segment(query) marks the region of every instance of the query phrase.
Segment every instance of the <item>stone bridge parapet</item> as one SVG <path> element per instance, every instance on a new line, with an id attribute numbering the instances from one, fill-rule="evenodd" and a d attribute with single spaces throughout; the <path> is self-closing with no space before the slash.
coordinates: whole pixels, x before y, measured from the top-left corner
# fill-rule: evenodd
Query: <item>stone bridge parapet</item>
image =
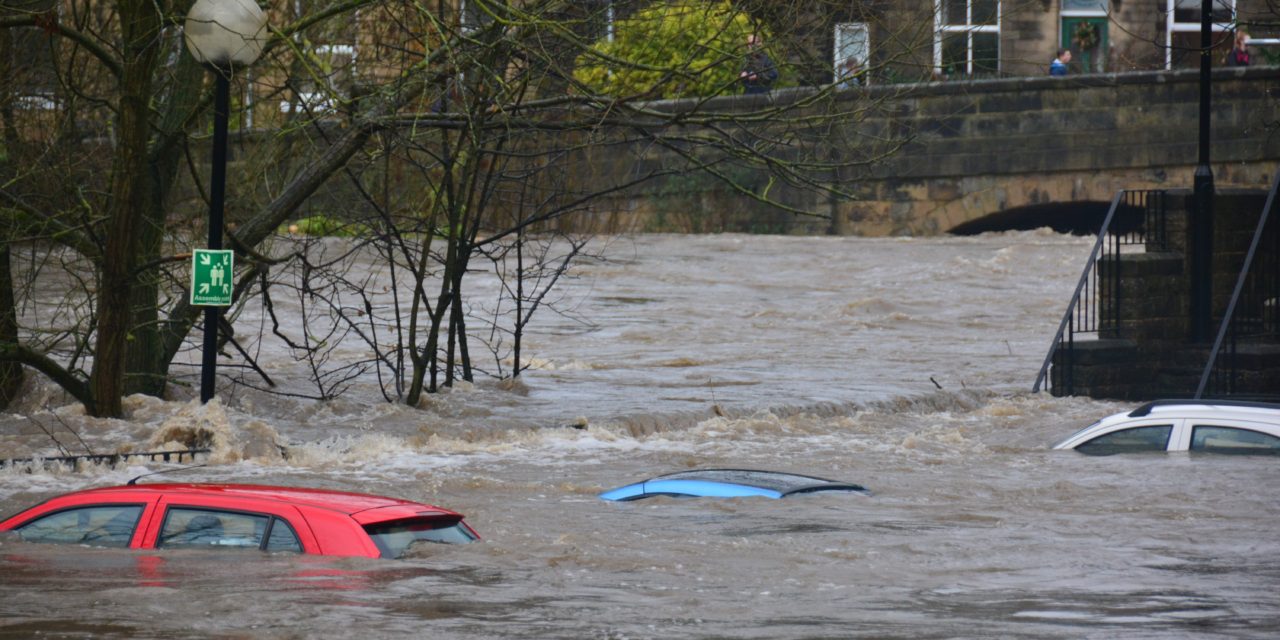
<path id="1" fill-rule="evenodd" d="M 1117 190 L 1190 187 L 1197 157 L 1199 75 L 1195 70 L 1086 75 L 1062 78 L 1041 77 L 879 86 L 850 89 L 839 100 L 867 99 L 878 107 L 854 126 L 862 139 L 908 139 L 903 149 L 871 167 L 840 174 L 840 182 L 856 199 L 794 194 L 787 203 L 831 219 L 796 220 L 783 231 L 869 235 L 923 235 L 990 228 L 1027 228 L 1105 208 Z M 1213 71 L 1211 160 L 1218 186 L 1264 188 L 1280 165 L 1280 67 L 1221 68 Z M 675 194 L 684 206 L 740 208 L 713 195 L 688 193 L 667 184 L 629 201 L 635 228 L 646 228 L 647 209 L 675 208 L 662 198 Z M 756 106 L 757 95 L 717 99 L 717 107 Z M 737 230 L 730 215 L 720 227 L 687 230 Z M 785 90 L 772 99 L 789 99 Z M 682 188 L 697 191 L 697 183 Z"/>

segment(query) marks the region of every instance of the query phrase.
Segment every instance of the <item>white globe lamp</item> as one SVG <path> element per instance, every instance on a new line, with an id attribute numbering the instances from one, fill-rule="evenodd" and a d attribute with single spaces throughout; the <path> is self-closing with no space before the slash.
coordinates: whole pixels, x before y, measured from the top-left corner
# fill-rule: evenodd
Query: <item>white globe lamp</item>
<path id="1" fill-rule="evenodd" d="M 251 0 L 198 0 L 188 12 L 184 27 L 184 34 L 188 49 L 199 62 L 226 72 L 251 65 L 260 56 L 268 36 L 266 14 Z"/>

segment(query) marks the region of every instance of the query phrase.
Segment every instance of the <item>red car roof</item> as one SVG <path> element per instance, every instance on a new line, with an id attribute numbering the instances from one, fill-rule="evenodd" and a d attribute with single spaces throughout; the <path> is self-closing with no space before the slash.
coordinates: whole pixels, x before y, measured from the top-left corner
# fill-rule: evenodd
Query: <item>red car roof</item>
<path id="1" fill-rule="evenodd" d="M 233 497 L 264 500 L 329 509 L 350 515 L 369 510 L 400 506 L 407 513 L 421 513 L 425 511 L 450 515 L 454 512 L 426 504 L 382 496 L 322 489 L 239 484 L 165 483 L 116 486 L 91 489 L 74 492 L 74 496 L 99 493 L 127 494 L 131 493 L 146 494 L 158 493 Z"/>

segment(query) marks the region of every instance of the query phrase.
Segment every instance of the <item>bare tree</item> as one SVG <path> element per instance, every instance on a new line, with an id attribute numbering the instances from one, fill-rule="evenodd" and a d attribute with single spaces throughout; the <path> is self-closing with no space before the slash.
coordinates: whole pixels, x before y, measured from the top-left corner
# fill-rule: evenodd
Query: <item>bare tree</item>
<path id="1" fill-rule="evenodd" d="M 766 32 L 782 77 L 773 94 L 743 98 L 697 94 L 677 100 L 654 100 L 711 73 L 741 69 L 745 43 L 699 46 L 661 66 L 602 47 L 618 17 L 649 3 L 473 0 L 428 4 L 396 0 L 335 0 L 277 5 L 272 42 L 240 92 L 241 155 L 232 168 L 228 236 L 239 255 L 237 310 L 229 315 L 222 345 L 246 363 L 245 379 L 271 383 L 250 355 L 263 340 L 279 340 L 307 364 L 317 397 L 333 397 L 359 377 L 376 371 L 384 397 L 415 404 L 423 393 L 475 375 L 472 335 L 489 335 L 486 347 L 500 364 L 507 356 L 501 335 L 511 337 L 512 364 L 495 375 L 521 372 L 521 335 L 583 248 L 587 219 L 611 216 L 611 206 L 665 182 L 701 175 L 727 198 L 740 198 L 783 215 L 823 217 L 831 199 L 851 197 L 841 187 L 905 141 L 893 131 L 861 132 L 856 124 L 896 92 L 844 92 L 829 84 L 831 65 L 822 35 L 851 12 L 840 2 L 746 3 L 735 8 L 759 32 Z M 41 109 L 13 110 L 30 88 L 18 81 L 4 83 L 2 121 L 8 154 L 0 200 L 7 225 L 6 252 L 21 246 L 41 269 L 0 272 L 20 309 L 27 294 L 12 284 L 75 273 L 77 287 L 68 287 L 66 338 L 40 341 L 50 328 L 31 315 L 0 328 L 0 360 L 30 366 L 55 380 L 97 415 L 120 415 L 122 394 L 164 392 L 173 362 L 200 315 L 185 300 L 181 261 L 198 234 L 204 209 L 201 140 L 210 99 L 204 73 L 182 46 L 179 26 L 189 2 L 63 0 L 59 11 L 34 0 L 28 6 L 0 10 L 0 32 L 43 34 L 52 84 Z M 334 255 L 317 256 L 318 243 L 281 238 L 279 229 L 306 214 L 345 225 L 351 238 Z M 641 90 L 605 93 L 574 73 L 590 64 L 618 74 L 627 69 L 658 70 Z M 467 281 L 478 256 L 502 277 L 497 300 L 479 306 L 468 300 Z M 73 256 L 63 266 L 37 258 L 56 246 Z M 352 261 L 381 256 L 373 275 L 353 271 Z M 365 356 L 334 356 L 338 344 L 365 344 Z M 890 57 L 866 65 L 869 77 L 900 61 Z M 919 42 L 918 25 L 894 31 L 903 42 Z M 245 334 L 239 317 L 271 318 Z M 47 121 L 47 132 L 23 137 L 31 121 Z M 273 311 L 287 299 L 300 315 L 286 318 Z M 737 82 L 720 82 L 716 92 L 737 94 Z"/>

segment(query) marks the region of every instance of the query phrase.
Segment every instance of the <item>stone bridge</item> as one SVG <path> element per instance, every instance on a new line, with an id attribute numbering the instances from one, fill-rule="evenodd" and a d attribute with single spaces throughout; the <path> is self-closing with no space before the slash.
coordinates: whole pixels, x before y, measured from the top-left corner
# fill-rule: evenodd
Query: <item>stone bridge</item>
<path id="1" fill-rule="evenodd" d="M 869 87 L 852 90 L 842 99 L 881 98 L 885 106 L 857 126 L 911 138 L 903 150 L 858 176 L 841 176 L 845 187 L 858 195 L 856 200 L 824 201 L 795 193 L 790 204 L 830 218 L 828 220 L 786 216 L 787 222 L 764 229 L 745 228 L 729 214 L 716 223 L 672 227 L 672 231 L 756 230 L 867 235 L 921 235 L 1046 226 L 1079 231 L 1096 228 L 1116 190 L 1190 187 L 1198 155 L 1198 71 L 1175 71 L 1088 75 L 1064 78 L 1041 77 Z M 1280 165 L 1280 67 L 1220 68 L 1213 73 L 1211 159 L 1217 186 L 1264 188 Z M 656 229 L 652 216 L 669 216 L 675 202 L 663 203 L 659 193 L 679 193 L 670 186 L 615 204 L 635 229 Z M 692 193 L 679 194 L 686 204 L 699 202 Z M 712 208 L 704 193 L 701 208 Z M 741 209 L 721 201 L 718 208 Z"/>

